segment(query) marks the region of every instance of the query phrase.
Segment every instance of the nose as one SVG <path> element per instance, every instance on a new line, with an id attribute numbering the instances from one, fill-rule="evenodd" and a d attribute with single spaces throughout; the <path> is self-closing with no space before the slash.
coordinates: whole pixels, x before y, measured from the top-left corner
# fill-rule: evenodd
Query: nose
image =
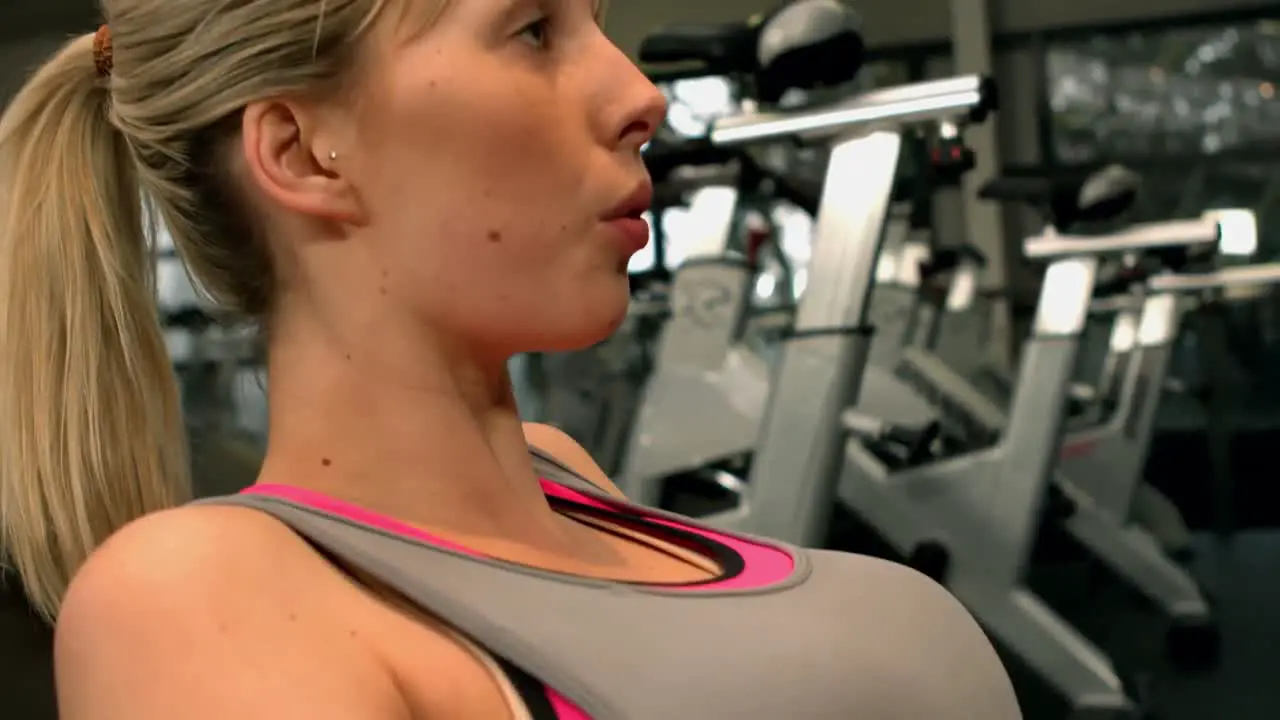
<path id="1" fill-rule="evenodd" d="M 637 66 L 618 49 L 611 45 L 615 61 L 608 64 L 610 70 L 603 79 L 605 88 L 613 97 L 614 119 L 609 124 L 609 136 L 613 144 L 619 149 L 638 153 L 641 147 L 652 139 L 665 119 L 667 111 L 667 100 L 663 93 L 640 70 Z"/>

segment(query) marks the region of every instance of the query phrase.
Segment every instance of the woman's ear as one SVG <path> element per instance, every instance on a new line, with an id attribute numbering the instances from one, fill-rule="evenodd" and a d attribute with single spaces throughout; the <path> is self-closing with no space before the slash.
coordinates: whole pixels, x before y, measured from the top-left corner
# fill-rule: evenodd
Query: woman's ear
<path id="1" fill-rule="evenodd" d="M 242 119 L 242 149 L 246 167 L 254 181 L 269 198 L 294 212 L 342 224 L 361 224 L 364 212 L 349 174 L 343 173 L 341 148 L 334 146 L 333 134 L 320 127 L 321 121 L 299 103 L 276 99 L 253 103 L 245 108 Z"/>

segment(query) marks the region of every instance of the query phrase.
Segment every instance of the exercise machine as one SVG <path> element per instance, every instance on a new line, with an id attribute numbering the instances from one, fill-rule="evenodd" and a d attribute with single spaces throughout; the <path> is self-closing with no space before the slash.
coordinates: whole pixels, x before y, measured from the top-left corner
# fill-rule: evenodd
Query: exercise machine
<path id="1" fill-rule="evenodd" d="M 970 442 L 981 443 L 992 440 L 1004 426 L 1006 412 L 1013 390 L 1011 378 L 973 354 L 968 357 L 941 357 L 928 345 L 918 345 L 904 350 L 895 369 L 898 376 L 939 407 L 947 410 L 947 416 L 959 425 L 961 434 Z M 979 198 L 1003 202 L 1027 204 L 1040 211 L 1049 226 L 1059 233 L 1080 225 L 1114 221 L 1133 204 L 1138 188 L 1137 175 L 1113 165 L 1080 181 L 1060 181 L 1042 177 L 995 178 L 979 189 Z M 883 413 L 883 407 L 871 406 L 871 415 Z M 1077 405 L 1082 398 L 1076 397 L 1071 402 Z"/>
<path id="2" fill-rule="evenodd" d="M 1169 558 L 1150 535 L 1131 521 L 1134 499 L 1143 487 L 1142 474 L 1154 430 L 1155 416 L 1183 316 L 1194 308 L 1198 295 L 1280 283 L 1280 264 L 1265 264 L 1191 274 L 1159 274 L 1145 281 L 1140 316 L 1134 332 L 1134 350 L 1124 374 L 1120 403 L 1107 422 L 1069 434 L 1058 458 L 1058 469 L 1075 501 L 1075 510 L 1065 524 L 1073 536 L 1164 611 L 1173 620 L 1169 648 L 1176 660 L 1194 662 L 1197 655 L 1211 653 L 1218 640 L 1210 609 L 1195 581 Z"/>
<path id="3" fill-rule="evenodd" d="M 757 449 L 735 508 L 706 519 L 721 525 L 812 546 L 824 542 L 840 458 L 840 412 L 856 398 L 872 336 L 866 318 L 882 232 L 890 203 L 906 128 L 982 121 L 994 107 L 994 85 L 976 75 L 868 92 L 825 107 L 727 118 L 714 124 L 710 144 L 732 148 L 784 137 L 831 142 L 831 153 L 815 223 L 808 285 L 798 304 L 792 332 L 783 343 L 773 373 L 760 358 L 737 342 L 748 284 L 747 268 L 727 251 L 737 193 L 735 187 L 703 187 L 696 198 L 703 234 L 674 280 L 671 317 L 658 344 L 657 357 L 618 483 L 637 502 L 658 505 L 664 478 Z"/>
<path id="4" fill-rule="evenodd" d="M 1012 392 L 1011 381 L 991 366 L 960 366 L 929 351 L 928 347 L 916 347 L 904 353 L 898 374 L 937 405 L 944 407 L 969 443 L 984 444 L 993 441 L 1003 429 Z M 1058 231 L 1082 224 L 1104 223 L 1118 219 L 1136 199 L 1140 178 L 1126 168 L 1112 165 L 1080 181 L 1032 177 L 997 178 L 980 189 L 980 197 L 994 201 L 1026 204 L 1038 210 Z M 1107 417 L 1114 417 L 1117 403 L 1125 401 L 1121 391 L 1135 392 L 1139 387 L 1132 382 L 1122 387 L 1116 385 L 1132 349 L 1133 324 L 1137 322 L 1137 309 L 1121 307 L 1114 318 L 1111 338 L 1097 386 L 1071 382 L 1068 389 L 1069 429 L 1097 427 Z M 1132 494 L 1143 517 L 1148 517 L 1172 551 L 1185 547 L 1189 539 L 1172 504 L 1155 489 L 1144 483 Z M 1142 268 L 1134 268 L 1133 258 L 1125 258 L 1104 284 L 1124 290 Z M 1181 584 L 1189 593 L 1194 584 L 1180 569 Z M 1201 601 L 1179 603 L 1180 607 L 1195 605 L 1207 616 L 1207 606 Z M 868 414 L 879 417 L 893 417 L 873 405 Z M 1105 310 L 1101 305 L 1114 303 L 1093 303 L 1094 310 Z M 1189 609 L 1177 615 L 1196 614 Z M 1188 260 L 1178 259 L 1178 267 Z"/>
<path id="5" fill-rule="evenodd" d="M 849 433 L 838 497 L 918 567 L 944 582 L 1003 645 L 1011 650 L 1061 694 L 1083 718 L 1094 712 L 1135 718 L 1138 713 L 1106 655 L 1051 610 L 1024 585 L 1024 576 L 1041 523 L 1063 428 L 1067 394 L 1094 289 L 1100 257 L 1217 243 L 1219 226 L 1211 220 L 1194 220 L 1141 225 L 1106 236 L 1068 236 L 1050 227 L 1024 243 L 1024 252 L 1029 259 L 1048 261 L 1030 339 L 1023 350 L 1009 420 L 997 442 L 987 447 L 943 458 L 931 456 L 929 439 L 938 427 L 900 428 L 850 409 L 842 418 Z M 896 440 L 909 442 L 917 449 L 901 467 L 888 467 L 874 446 Z"/>

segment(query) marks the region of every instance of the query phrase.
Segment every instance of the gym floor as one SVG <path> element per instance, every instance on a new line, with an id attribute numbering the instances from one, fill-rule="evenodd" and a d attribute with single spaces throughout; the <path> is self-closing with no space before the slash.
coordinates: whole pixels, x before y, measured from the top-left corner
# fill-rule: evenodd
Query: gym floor
<path id="1" fill-rule="evenodd" d="M 1196 553 L 1191 565 L 1214 599 L 1222 634 L 1222 653 L 1218 664 L 1199 671 L 1179 671 L 1171 666 L 1164 654 L 1165 621 L 1117 581 L 1101 575 L 1095 567 L 1060 567 L 1036 573 L 1032 584 L 1058 610 L 1088 637 L 1107 651 L 1141 696 L 1153 720 L 1274 720 L 1280 716 L 1280 686 L 1274 674 L 1280 663 L 1280 565 L 1280 530 L 1246 530 L 1225 541 L 1206 534 L 1196 534 Z M 1064 708 L 1020 668 L 1011 668 L 1017 681 L 1027 720 L 1055 720 L 1064 717 Z"/>
<path id="2" fill-rule="evenodd" d="M 1232 486 L 1227 499 L 1236 533 L 1225 541 L 1207 532 L 1196 532 L 1196 553 L 1190 565 L 1213 599 L 1223 637 L 1219 664 L 1198 672 L 1179 672 L 1167 660 L 1164 651 L 1166 621 L 1145 602 L 1091 564 L 1071 563 L 1036 570 L 1032 584 L 1068 620 L 1111 655 L 1127 680 L 1137 686 L 1154 720 L 1273 720 L 1280 717 L 1280 684 L 1274 675 L 1280 666 L 1280 528 L 1280 504 L 1274 501 L 1272 462 L 1278 435 L 1272 431 L 1238 432 L 1230 449 Z M 1163 432 L 1154 439 L 1146 477 L 1177 503 L 1191 527 L 1206 530 L 1215 523 L 1215 501 L 1205 435 L 1200 432 Z M 1027 720 L 1058 720 L 1065 717 L 1065 708 L 1027 673 L 1009 663 L 1018 682 Z"/>
<path id="3" fill-rule="evenodd" d="M 1041 567 L 1033 574 L 1034 586 L 1068 620 L 1111 655 L 1128 680 L 1136 684 L 1151 710 L 1152 720 L 1273 720 L 1280 717 L 1280 686 L 1274 674 L 1280 666 L 1280 528 L 1280 504 L 1274 501 L 1272 462 L 1278 435 L 1272 431 L 1238 432 L 1230 449 L 1232 485 L 1227 496 L 1232 523 L 1238 530 L 1227 540 L 1205 532 L 1196 532 L 1196 552 L 1191 567 L 1214 601 L 1222 634 L 1222 653 L 1219 664 L 1200 672 L 1178 672 L 1163 654 L 1166 622 L 1141 599 L 1093 567 L 1070 563 L 1051 568 Z M 1166 432 L 1156 436 L 1147 468 L 1146 477 L 1178 504 L 1191 527 L 1205 530 L 1215 523 L 1215 501 L 1206 441 L 1201 432 Z M 1028 720 L 1056 720 L 1065 716 L 1063 708 L 1023 671 L 1014 667 Z"/>

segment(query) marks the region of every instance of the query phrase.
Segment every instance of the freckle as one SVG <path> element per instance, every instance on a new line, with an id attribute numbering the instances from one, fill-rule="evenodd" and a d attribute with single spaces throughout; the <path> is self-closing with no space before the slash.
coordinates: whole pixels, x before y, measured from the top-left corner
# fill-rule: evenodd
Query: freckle
<path id="1" fill-rule="evenodd" d="M 331 466 L 332 462 L 329 458 L 323 458 L 321 462 L 323 466 L 327 467 Z"/>
<path id="2" fill-rule="evenodd" d="M 387 290 L 385 286 L 380 286 L 379 289 L 380 294 L 385 295 L 387 294 Z"/>
<path id="3" fill-rule="evenodd" d="M 220 633 L 224 633 L 228 632 L 228 626 L 224 623 L 218 623 L 217 629 Z"/>
<path id="4" fill-rule="evenodd" d="M 494 242 L 500 242 L 502 239 L 502 234 L 497 230 L 496 229 L 488 231 L 488 237 L 489 241 Z"/>
<path id="5" fill-rule="evenodd" d="M 352 359 L 352 356 L 348 353 L 349 354 L 345 354 L 345 359 L 349 361 Z"/>
<path id="6" fill-rule="evenodd" d="M 352 628 L 349 632 L 349 636 L 354 639 L 358 636 L 357 630 L 353 629 Z"/>
<path id="7" fill-rule="evenodd" d="M 429 87 L 434 89 L 437 85 L 437 81 L 433 80 L 429 81 Z"/>
<path id="8" fill-rule="evenodd" d="M 382 278 L 385 279 L 389 278 L 389 270 L 384 269 L 382 272 Z"/>
<path id="9" fill-rule="evenodd" d="M 289 621 L 293 622 L 297 620 L 297 618 L 296 613 L 292 612 L 290 612 L 288 616 Z"/>
<path id="10" fill-rule="evenodd" d="M 562 232 L 567 231 L 567 225 L 561 225 L 561 227 L 560 229 Z"/>

